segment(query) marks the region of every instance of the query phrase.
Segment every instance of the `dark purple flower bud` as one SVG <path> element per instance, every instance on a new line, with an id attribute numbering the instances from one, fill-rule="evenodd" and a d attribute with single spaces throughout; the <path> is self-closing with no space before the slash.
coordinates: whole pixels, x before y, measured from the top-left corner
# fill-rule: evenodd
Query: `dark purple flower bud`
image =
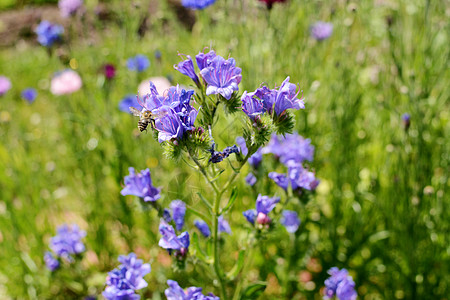
<path id="1" fill-rule="evenodd" d="M 155 51 L 154 55 L 157 60 L 160 60 L 162 56 L 162 54 L 160 50 L 155 50 Z"/>
<path id="2" fill-rule="evenodd" d="M 245 180 L 248 185 L 253 186 L 255 183 L 256 185 L 257 179 L 254 175 L 254 174 L 250 172 L 246 177 Z"/>
<path id="3" fill-rule="evenodd" d="M 262 160 L 262 148 L 259 148 L 248 160 L 249 164 L 255 168 L 257 168 L 260 164 Z"/>
<path id="4" fill-rule="evenodd" d="M 186 205 L 183 201 L 179 200 L 175 200 L 171 202 L 170 207 L 172 211 L 172 216 L 177 230 L 179 231 L 183 228 L 184 224 L 184 220 L 186 211 Z"/>
<path id="5" fill-rule="evenodd" d="M 57 229 L 57 235 L 51 238 L 50 245 L 51 250 L 58 256 L 70 261 L 72 260 L 71 255 L 79 254 L 85 251 L 85 246 L 81 240 L 86 236 L 86 231 L 80 230 L 78 226 L 74 224 L 70 226 L 64 224 Z"/>
<path id="6" fill-rule="evenodd" d="M 254 93 L 247 93 L 245 90 L 241 98 L 241 99 L 243 103 L 242 105 L 242 109 L 247 116 L 253 121 L 260 115 L 264 113 L 266 111 L 264 107 L 262 102 L 254 96 Z"/>
<path id="7" fill-rule="evenodd" d="M 114 78 L 116 73 L 116 69 L 114 65 L 112 64 L 105 64 L 103 67 L 103 72 L 107 80 L 110 80 Z"/>
<path id="8" fill-rule="evenodd" d="M 211 61 L 216 57 L 216 55 L 215 51 L 212 50 L 207 53 L 206 54 L 201 52 L 197 55 L 196 56 L 196 62 L 199 69 L 202 70 L 210 65 Z"/>
<path id="9" fill-rule="evenodd" d="M 127 68 L 132 71 L 142 72 L 147 69 L 150 65 L 150 62 L 146 56 L 140 54 L 130 58 L 127 61 Z"/>
<path id="10" fill-rule="evenodd" d="M 266 5 L 268 10 L 272 9 L 273 4 L 279 2 L 277 3 L 282 3 L 287 1 L 285 0 L 259 0 L 260 2 L 264 2 Z"/>
<path id="11" fill-rule="evenodd" d="M 249 209 L 251 210 L 244 211 L 243 214 L 244 216 L 247 220 L 249 222 L 252 224 L 254 224 L 257 214 L 257 211 L 254 209 Z"/>
<path id="12" fill-rule="evenodd" d="M 195 219 L 194 224 L 199 230 L 204 237 L 209 237 L 211 234 L 210 229 L 206 222 L 205 222 L 202 220 L 196 220 Z"/>
<path id="13" fill-rule="evenodd" d="M 285 190 L 287 190 L 289 183 L 289 181 L 285 174 L 282 174 L 274 172 L 270 172 L 268 175 L 269 178 L 273 180 L 276 184 Z"/>
<path id="14" fill-rule="evenodd" d="M 301 188 L 308 190 L 315 190 L 318 185 L 321 182 L 316 178 L 314 173 L 307 170 L 302 167 L 301 164 L 292 161 L 287 165 L 289 166 L 288 173 L 289 179 L 291 183 L 292 189 L 295 190 Z"/>
<path id="15" fill-rule="evenodd" d="M 171 214 L 169 209 L 164 209 L 163 212 L 163 219 L 168 223 L 170 223 L 172 220 Z"/>
<path id="16" fill-rule="evenodd" d="M 184 75 L 188 76 L 189 77 L 193 80 L 196 85 L 199 85 L 199 79 L 195 71 L 193 62 L 192 58 L 188 55 L 187 54 L 187 59 L 174 66 L 174 68 Z"/>
<path id="17" fill-rule="evenodd" d="M 139 110 L 143 109 L 142 108 L 139 103 L 136 95 L 127 95 L 120 101 L 118 105 L 119 109 L 120 110 L 124 112 L 132 114 L 129 108 L 130 107 L 134 107 Z"/>
<path id="18" fill-rule="evenodd" d="M 296 92 L 297 86 L 289 82 L 289 76 L 288 76 L 277 91 L 274 107 L 275 113 L 278 116 L 282 116 L 287 109 L 296 109 L 296 110 L 305 108 L 303 98 L 297 98 L 298 92 Z"/>
<path id="19" fill-rule="evenodd" d="M 258 213 L 262 213 L 267 215 L 270 211 L 272 211 L 275 206 L 279 201 L 280 203 L 280 199 L 279 197 L 275 197 L 263 196 L 259 194 L 256 201 L 256 209 Z"/>
<path id="20" fill-rule="evenodd" d="M 58 260 L 55 258 L 51 252 L 47 251 L 44 256 L 44 261 L 48 269 L 53 272 L 54 271 L 59 268 L 60 264 Z"/>
<path id="21" fill-rule="evenodd" d="M 319 41 L 325 40 L 326 39 L 330 37 L 333 31 L 333 24 L 319 21 L 313 24 L 310 29 L 311 35 L 314 38 Z"/>
<path id="22" fill-rule="evenodd" d="M 64 31 L 64 29 L 61 25 L 55 24 L 50 23 L 49 21 L 43 20 L 37 27 L 35 31 L 38 37 L 37 39 L 40 44 L 46 47 L 50 47 L 57 41 L 59 41 Z"/>
<path id="23" fill-rule="evenodd" d="M 222 217 L 224 216 L 219 216 L 218 221 L 218 228 L 219 232 L 224 232 L 230 234 L 232 233 L 231 228 L 228 222 Z"/>
<path id="24" fill-rule="evenodd" d="M 232 147 L 227 147 L 221 152 L 215 151 L 215 144 L 214 142 L 209 150 L 211 154 L 211 159 L 210 157 L 209 162 L 216 163 L 223 161 L 223 159 L 227 158 L 231 153 L 239 153 L 239 149 L 236 145 L 230 146 Z"/>
<path id="25" fill-rule="evenodd" d="M 28 89 L 24 89 L 21 94 L 22 98 L 30 103 L 34 102 L 37 96 L 37 91 L 33 88 L 26 88 Z"/>
<path id="26" fill-rule="evenodd" d="M 336 267 L 332 267 L 328 272 L 331 276 L 325 280 L 325 295 L 324 299 L 332 299 L 335 295 L 341 300 L 356 300 L 357 294 L 354 288 L 355 285 L 351 276 L 348 275 L 348 271 L 345 269 L 340 270 Z M 339 295 L 337 294 L 339 289 Z"/>
<path id="27" fill-rule="evenodd" d="M 10 91 L 11 85 L 12 87 L 11 82 L 8 78 L 4 76 L 0 76 L 0 96 L 4 95 L 9 89 Z"/>
<path id="28" fill-rule="evenodd" d="M 137 174 L 135 174 L 135 169 L 131 167 L 129 169 L 130 175 L 126 176 L 124 180 L 125 185 L 120 194 L 124 196 L 129 195 L 133 195 L 142 198 L 145 202 L 152 201 L 156 201 L 161 197 L 160 192 L 160 188 L 153 187 L 152 183 L 150 171 L 148 168 L 144 170 Z"/>
<path id="29" fill-rule="evenodd" d="M 202 293 L 202 288 L 194 287 L 190 287 L 186 289 L 186 291 L 183 290 L 176 281 L 170 280 L 168 280 L 167 283 L 169 286 L 169 288 L 165 290 L 165 293 L 167 300 L 196 300 L 194 299 L 202 300 L 204 299 Z"/>
<path id="30" fill-rule="evenodd" d="M 234 91 L 238 91 L 238 85 L 242 78 L 241 69 L 235 66 L 236 64 L 234 59 L 230 58 L 227 60 L 220 56 L 217 56 L 211 60 L 209 65 L 205 68 L 200 71 L 201 75 L 207 84 L 206 95 L 218 94 L 222 95 L 225 99 L 229 100 L 231 96 Z"/>
<path id="31" fill-rule="evenodd" d="M 409 128 L 411 123 L 411 119 L 410 114 L 406 113 L 405 112 L 402 116 L 402 117 L 403 126 L 405 130 L 406 132 Z"/>
<path id="32" fill-rule="evenodd" d="M 282 213 L 282 217 L 280 221 L 280 222 L 284 227 L 285 225 L 286 230 L 291 233 L 295 233 L 298 229 L 300 225 L 301 221 L 298 217 L 298 215 L 295 211 L 285 210 Z"/>

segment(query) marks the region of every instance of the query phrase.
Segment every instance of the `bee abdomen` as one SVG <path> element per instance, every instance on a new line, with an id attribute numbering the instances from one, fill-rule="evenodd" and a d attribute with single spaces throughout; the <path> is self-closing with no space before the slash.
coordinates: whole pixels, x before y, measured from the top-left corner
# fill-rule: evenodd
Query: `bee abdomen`
<path id="1" fill-rule="evenodd" d="M 138 123 L 138 128 L 141 132 L 147 129 L 148 125 L 148 122 L 146 121 L 139 120 Z"/>

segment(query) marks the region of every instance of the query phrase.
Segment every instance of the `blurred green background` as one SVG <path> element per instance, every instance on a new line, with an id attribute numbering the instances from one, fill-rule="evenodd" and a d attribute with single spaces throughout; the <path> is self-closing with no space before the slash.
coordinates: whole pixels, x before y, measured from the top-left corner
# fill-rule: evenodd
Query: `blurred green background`
<path id="1" fill-rule="evenodd" d="M 212 292 L 212 282 L 197 282 L 195 274 L 202 271 L 191 267 L 185 274 L 170 269 L 170 258 L 158 245 L 158 218 L 156 212 L 142 207 L 137 199 L 120 196 L 121 183 L 130 166 L 140 169 L 150 167 L 154 184 L 162 187 L 162 205 L 179 198 L 193 205 L 199 202 L 197 191 L 209 192 L 201 176 L 192 173 L 188 165 L 164 159 L 161 147 L 151 134 L 137 134 L 137 119 L 118 110 L 117 104 L 126 94 L 136 94 L 139 81 L 151 76 L 170 76 L 175 84 L 191 85 L 188 79 L 172 68 L 179 61 L 178 52 L 193 56 L 208 46 L 224 57 L 232 56 L 243 70 L 240 91 L 254 91 L 263 81 L 273 87 L 289 76 L 303 88 L 307 109 L 296 113 L 296 132 L 311 139 L 317 150 L 312 166 L 321 182 L 314 198 L 302 214 L 302 228 L 298 233 L 292 262 L 295 267 L 291 275 L 292 299 L 321 299 L 320 290 L 331 266 L 346 267 L 354 278 L 360 299 L 449 299 L 449 281 L 449 137 L 449 21 L 450 7 L 446 1 L 405 0 L 401 1 L 291 1 L 277 5 L 269 12 L 257 1 L 220 1 L 203 11 L 191 12 L 181 18 L 171 1 L 105 1 L 108 18 L 100 18 L 97 1 L 86 1 L 86 16 L 65 23 L 65 42 L 49 57 L 45 48 L 37 45 L 34 34 L 15 37 L 15 43 L 0 47 L 0 74 L 9 77 L 14 87 L 0 99 L 0 299 L 69 299 L 81 280 L 87 284 L 90 294 L 99 294 L 104 287 L 106 273 L 117 266 L 117 255 L 133 251 L 152 264 L 152 272 L 146 278 L 149 284 L 144 297 L 162 299 L 167 278 L 178 279 L 184 286 L 199 285 Z M 86 244 L 88 250 L 80 267 L 87 271 L 73 271 L 73 284 L 66 287 L 46 269 L 42 257 L 57 226 L 65 222 L 78 224 L 87 231 Z M 270 237 L 280 248 L 270 247 L 257 255 L 248 281 L 257 276 L 269 282 L 263 299 L 282 298 L 279 280 L 271 270 L 286 263 L 277 259 L 277 252 L 289 249 L 288 235 L 280 229 Z M 255 198 L 240 176 L 239 198 L 229 218 L 235 233 L 226 239 L 223 251 L 234 257 L 247 233 L 241 227 L 245 222 L 241 212 L 253 206 Z M 69 96 L 54 97 L 48 90 L 52 73 L 69 67 L 74 68 L 83 77 L 83 89 Z M 229 116 L 220 120 L 223 131 L 217 133 L 217 142 L 223 146 L 233 144 L 235 135 L 242 135 L 240 119 Z M 0 5 L 0 34 L 7 32 L 4 17 L 35 4 L 57 1 L 3 1 Z M 334 31 L 329 39 L 319 43 L 309 36 L 309 25 L 320 20 L 333 23 Z M 140 53 L 148 55 L 152 66 L 139 76 L 126 69 L 126 59 Z M 105 81 L 100 68 L 106 63 L 113 63 L 118 69 L 109 94 L 105 94 Z M 20 98 L 20 90 L 34 86 L 40 94 L 31 106 Z M 411 127 L 405 131 L 401 117 L 403 113 L 411 114 Z M 191 29 L 184 24 L 192 16 L 196 21 Z M 312 276 L 307 282 L 300 280 L 305 271 Z M 157 50 L 163 54 L 159 61 L 153 56 Z M 188 215 L 188 222 L 191 226 L 195 216 Z M 29 33 L 39 21 L 29 24 Z M 233 264 L 224 260 L 223 264 L 229 269 Z"/>

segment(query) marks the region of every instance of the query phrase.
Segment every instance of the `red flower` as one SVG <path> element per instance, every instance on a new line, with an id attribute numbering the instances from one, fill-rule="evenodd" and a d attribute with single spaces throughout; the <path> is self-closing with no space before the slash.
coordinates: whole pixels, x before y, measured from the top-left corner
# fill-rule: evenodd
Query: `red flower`
<path id="1" fill-rule="evenodd" d="M 106 78 L 106 79 L 110 80 L 114 78 L 115 76 L 116 70 L 114 66 L 115 65 L 109 64 L 105 64 L 103 68 L 104 74 Z"/>
<path id="2" fill-rule="evenodd" d="M 260 0 L 258 1 L 263 2 L 268 6 L 266 7 L 270 10 L 271 9 L 273 4 L 277 2 L 286 2 L 286 0 Z"/>

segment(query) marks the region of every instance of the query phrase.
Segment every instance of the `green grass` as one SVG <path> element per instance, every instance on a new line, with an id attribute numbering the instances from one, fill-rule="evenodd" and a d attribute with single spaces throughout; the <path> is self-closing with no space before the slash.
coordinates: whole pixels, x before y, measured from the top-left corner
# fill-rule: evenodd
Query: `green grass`
<path id="1" fill-rule="evenodd" d="M 0 298 L 27 299 L 66 299 L 73 296 L 83 280 L 93 295 L 101 292 L 107 272 L 117 266 L 117 255 L 133 251 L 153 264 L 145 297 L 163 298 L 166 278 L 178 279 L 183 286 L 198 285 L 216 293 L 212 282 L 198 281 L 199 267 L 188 267 L 187 274 L 171 270 L 167 254 L 158 247 L 157 212 L 144 208 L 134 197 L 120 197 L 121 184 L 131 165 L 139 170 L 150 166 L 154 184 L 163 188 L 161 204 L 166 205 L 173 199 L 181 199 L 194 206 L 200 202 L 196 192 L 210 193 L 203 179 L 182 162 L 174 162 L 164 158 L 160 145 L 148 134 L 136 135 L 137 120 L 117 110 L 117 104 L 124 95 L 137 92 L 136 76 L 125 68 L 125 59 L 139 53 L 148 54 L 152 64 L 142 77 L 172 75 L 175 81 L 187 86 L 191 83 L 171 67 L 178 62 L 177 52 L 194 55 L 207 46 L 212 46 L 218 54 L 235 58 L 243 76 L 240 91 L 253 91 L 263 82 L 280 85 L 287 75 L 302 87 L 306 100 L 306 110 L 296 113 L 296 131 L 311 140 L 317 151 L 312 166 L 322 181 L 314 198 L 301 213 L 302 228 L 293 242 L 281 229 L 270 237 L 280 248 L 269 246 L 255 252 L 249 282 L 256 275 L 270 282 L 263 299 L 279 298 L 285 287 L 293 299 L 321 299 L 319 291 L 331 266 L 345 267 L 351 271 L 361 299 L 447 299 L 449 290 L 449 238 L 448 155 L 450 151 L 449 130 L 449 39 L 448 7 L 439 1 L 358 2 L 349 5 L 342 1 L 295 1 L 274 6 L 270 14 L 255 1 L 221 2 L 197 14 L 198 20 L 191 32 L 185 31 L 162 0 L 156 13 L 149 18 L 150 29 L 141 40 L 136 33 L 143 12 L 117 0 L 111 4 L 121 18 L 122 23 L 94 24 L 95 28 L 83 28 L 81 38 L 72 40 L 66 52 L 79 63 L 77 70 L 83 78 L 84 88 L 70 96 L 56 97 L 48 93 L 49 81 L 54 72 L 66 68 L 55 56 L 49 58 L 44 48 L 27 43 L 0 50 L 0 73 L 12 79 L 13 87 L 0 101 Z M 66 286 L 46 270 L 42 257 L 57 226 L 64 222 L 76 223 L 87 230 L 86 244 L 89 251 L 81 263 L 85 271 L 69 273 L 74 284 Z M 236 231 L 222 246 L 233 260 L 221 260 L 229 270 L 247 231 L 236 229 L 245 222 L 240 212 L 253 205 L 255 195 L 240 177 L 238 186 L 239 198 L 229 218 Z M 220 119 L 216 140 L 222 146 L 233 144 L 234 131 L 241 128 L 241 116 Z M 119 68 L 109 98 L 105 100 L 99 68 L 106 62 L 113 62 Z M 331 21 L 335 27 L 332 37 L 322 42 L 311 40 L 308 26 L 318 20 Z M 37 87 L 40 96 L 30 106 L 20 98 L 20 91 L 28 86 Z M 299 273 L 306 268 L 313 274 L 314 287 L 298 282 Z M 402 127 L 401 114 L 411 113 L 411 126 L 407 132 Z M 321 266 L 318 270 L 306 265 L 310 256 L 316 258 Z M 279 271 L 285 278 L 277 278 L 272 270 L 287 266 L 290 272 Z M 289 249 L 293 249 L 288 262 L 276 258 Z M 152 56 L 157 49 L 163 53 L 160 64 Z M 266 192 L 280 192 L 272 185 Z M 188 224 L 196 217 L 188 214 Z M 287 277 L 288 286 L 280 287 Z"/>

